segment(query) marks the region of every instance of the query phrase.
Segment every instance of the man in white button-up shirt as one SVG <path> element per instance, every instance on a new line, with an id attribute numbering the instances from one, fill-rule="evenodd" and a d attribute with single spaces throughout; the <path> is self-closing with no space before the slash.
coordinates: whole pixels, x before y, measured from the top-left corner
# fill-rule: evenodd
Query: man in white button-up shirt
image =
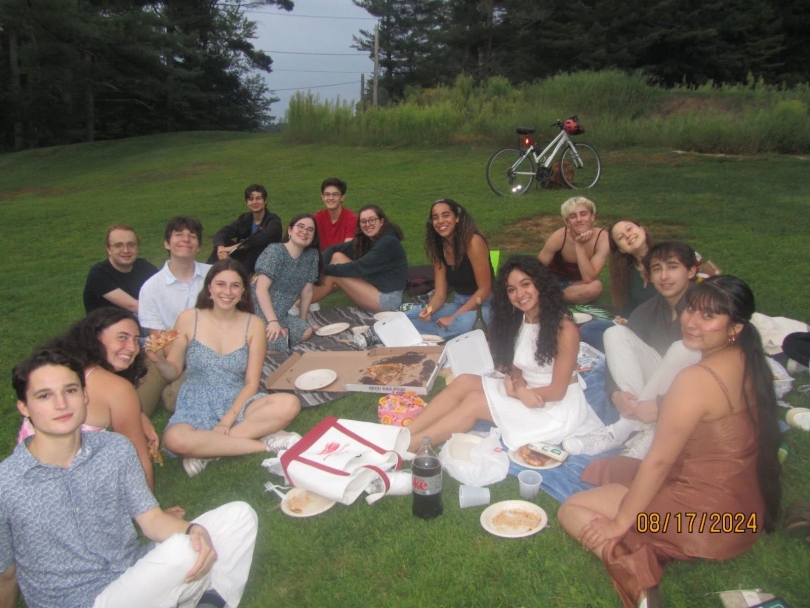
<path id="1" fill-rule="evenodd" d="M 139 320 L 142 327 L 148 329 L 150 333 L 173 328 L 177 317 L 184 310 L 194 307 L 210 265 L 197 262 L 194 257 L 199 253 L 202 236 L 202 225 L 195 217 L 177 216 L 170 220 L 165 228 L 164 245 L 169 254 L 169 259 L 160 271 L 144 283 L 139 295 Z M 150 362 L 148 372 L 138 390 L 143 412 L 152 415 L 162 395 L 164 405 L 171 413 L 174 409 L 177 393 L 184 379 L 184 375 L 170 385 Z"/>

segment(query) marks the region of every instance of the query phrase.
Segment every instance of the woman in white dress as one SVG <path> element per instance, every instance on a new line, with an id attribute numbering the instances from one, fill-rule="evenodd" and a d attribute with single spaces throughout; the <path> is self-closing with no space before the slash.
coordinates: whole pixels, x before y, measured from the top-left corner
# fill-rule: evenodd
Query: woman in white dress
<path id="1" fill-rule="evenodd" d="M 583 394 L 584 384 L 575 371 L 579 345 L 579 332 L 572 321 L 559 286 L 546 267 L 533 257 L 513 255 L 501 269 L 494 291 L 493 318 L 490 325 L 491 349 L 496 367 L 507 371 L 503 380 L 466 374 L 455 379 L 410 425 L 411 452 L 419 448 L 422 436 L 429 436 L 433 445 L 445 441 L 454 433 L 468 431 L 481 419 L 494 422 L 501 431 L 504 443 L 513 450 L 531 442 L 561 443 L 562 439 L 602 427 L 601 422 L 587 403 Z"/>

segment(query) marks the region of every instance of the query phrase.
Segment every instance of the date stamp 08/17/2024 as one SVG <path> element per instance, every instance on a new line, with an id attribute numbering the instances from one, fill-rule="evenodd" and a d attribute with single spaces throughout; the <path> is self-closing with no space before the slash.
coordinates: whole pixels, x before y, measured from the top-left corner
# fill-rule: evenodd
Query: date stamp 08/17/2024
<path id="1" fill-rule="evenodd" d="M 717 512 L 709 513 L 686 512 L 662 513 L 652 512 L 648 513 L 642 512 L 637 515 L 636 529 L 637 533 L 660 533 L 664 534 L 670 531 L 678 533 L 739 533 L 755 533 L 759 530 L 756 512 L 748 513 Z"/>

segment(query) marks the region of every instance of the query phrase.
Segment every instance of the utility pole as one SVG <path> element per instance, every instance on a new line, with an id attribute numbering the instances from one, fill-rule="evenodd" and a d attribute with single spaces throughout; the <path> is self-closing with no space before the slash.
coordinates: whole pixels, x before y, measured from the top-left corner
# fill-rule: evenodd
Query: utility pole
<path id="1" fill-rule="evenodd" d="M 373 96 L 373 107 L 378 107 L 378 94 L 379 72 L 379 21 L 375 25 L 374 52 L 374 73 Z"/>
<path id="2" fill-rule="evenodd" d="M 360 91 L 360 103 L 361 111 L 365 111 L 366 107 L 365 90 L 365 74 L 361 72 Z"/>

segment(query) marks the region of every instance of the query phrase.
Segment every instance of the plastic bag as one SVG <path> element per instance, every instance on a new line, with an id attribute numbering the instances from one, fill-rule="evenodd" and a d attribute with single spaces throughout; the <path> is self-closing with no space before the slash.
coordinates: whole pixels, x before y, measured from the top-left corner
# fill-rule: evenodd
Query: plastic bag
<path id="1" fill-rule="evenodd" d="M 478 486 L 485 486 L 505 479 L 509 470 L 509 457 L 500 442 L 500 429 L 492 428 L 488 436 L 483 439 L 479 436 L 467 434 L 454 434 L 444 445 L 439 454 L 439 458 L 444 469 L 452 477 L 463 484 Z"/>

